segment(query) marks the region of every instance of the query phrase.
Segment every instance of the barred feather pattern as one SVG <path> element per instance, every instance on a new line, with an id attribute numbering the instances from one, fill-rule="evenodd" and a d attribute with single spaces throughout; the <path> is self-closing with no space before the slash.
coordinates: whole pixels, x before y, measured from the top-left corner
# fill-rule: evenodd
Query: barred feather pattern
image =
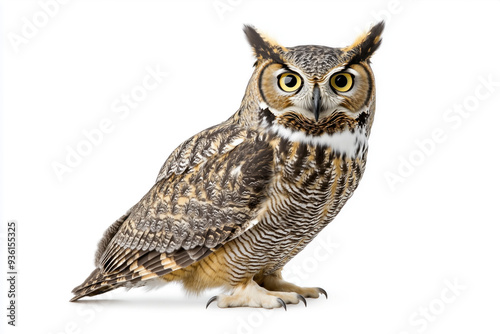
<path id="1" fill-rule="evenodd" d="M 275 177 L 268 190 L 269 197 L 263 206 L 258 224 L 253 228 L 232 242 L 224 246 L 227 256 L 232 286 L 236 285 L 245 277 L 256 275 L 269 275 L 281 268 L 310 242 L 337 214 L 352 195 L 357 186 L 365 168 L 366 150 L 358 158 L 351 158 L 340 155 L 329 148 L 302 144 L 281 139 L 276 142 L 274 152 Z"/>

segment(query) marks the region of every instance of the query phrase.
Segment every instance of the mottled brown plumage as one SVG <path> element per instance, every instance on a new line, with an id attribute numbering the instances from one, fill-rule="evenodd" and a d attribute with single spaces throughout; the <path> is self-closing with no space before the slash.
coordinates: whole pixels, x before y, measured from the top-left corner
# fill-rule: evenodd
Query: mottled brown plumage
<path id="1" fill-rule="evenodd" d="M 98 246 L 94 270 L 85 282 L 73 290 L 73 301 L 85 296 L 92 296 L 120 287 L 142 286 L 152 282 L 181 281 L 187 290 L 197 292 L 213 287 L 223 287 L 231 294 L 214 297 L 220 307 L 247 306 L 272 308 L 298 302 L 305 297 L 318 297 L 324 290 L 317 288 L 302 288 L 284 281 L 281 276 L 282 267 L 309 243 L 337 214 L 356 188 L 365 168 L 368 138 L 373 120 L 375 95 L 374 79 L 369 64 L 369 58 L 379 46 L 383 23 L 379 23 L 350 46 L 344 49 L 314 46 L 283 47 L 264 37 L 251 27 L 244 28 L 257 59 L 256 66 L 239 110 L 225 122 L 201 132 L 181 144 L 167 159 L 150 191 L 120 219 L 108 228 Z"/>

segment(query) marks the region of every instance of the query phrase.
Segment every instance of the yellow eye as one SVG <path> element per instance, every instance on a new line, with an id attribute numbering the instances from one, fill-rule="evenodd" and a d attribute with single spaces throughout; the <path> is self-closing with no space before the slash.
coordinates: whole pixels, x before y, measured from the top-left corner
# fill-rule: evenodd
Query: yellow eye
<path id="1" fill-rule="evenodd" d="M 353 84 L 353 75 L 350 75 L 352 74 L 345 72 L 341 72 L 343 73 L 338 73 L 333 75 L 330 80 L 331 87 L 335 90 L 341 92 L 346 92 L 350 90 L 352 88 Z"/>
<path id="2" fill-rule="evenodd" d="M 281 74 L 278 78 L 279 87 L 286 92 L 293 92 L 297 90 L 301 87 L 302 83 L 302 80 L 300 76 L 294 73 L 288 72 Z"/>

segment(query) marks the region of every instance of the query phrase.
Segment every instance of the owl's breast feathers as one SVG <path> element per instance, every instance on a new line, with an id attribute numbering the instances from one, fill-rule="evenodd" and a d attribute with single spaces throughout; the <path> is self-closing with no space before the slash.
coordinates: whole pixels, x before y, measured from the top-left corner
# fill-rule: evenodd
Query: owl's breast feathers
<path id="1" fill-rule="evenodd" d="M 264 219 L 257 228 L 273 231 L 273 235 L 279 235 L 269 256 L 269 264 L 265 267 L 264 274 L 270 274 L 282 267 L 308 244 L 338 213 L 357 187 L 365 169 L 368 144 L 363 122 L 355 121 L 338 114 L 320 121 L 320 127 L 312 120 L 303 119 L 297 114 L 285 113 L 280 116 L 269 115 L 263 112 L 264 117 L 261 123 L 275 138 L 270 142 L 274 144 L 275 160 L 274 178 L 270 184 L 268 193 L 270 205 Z M 362 112 L 359 117 L 364 117 Z"/>

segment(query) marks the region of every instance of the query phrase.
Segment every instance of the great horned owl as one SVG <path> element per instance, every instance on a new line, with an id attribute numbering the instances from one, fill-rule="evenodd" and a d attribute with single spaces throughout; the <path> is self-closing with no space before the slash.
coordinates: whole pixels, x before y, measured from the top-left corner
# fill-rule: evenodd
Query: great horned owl
<path id="1" fill-rule="evenodd" d="M 384 23 L 380 22 L 346 48 L 339 48 L 311 45 L 284 47 L 261 34 L 250 26 L 245 26 L 244 31 L 256 57 L 255 70 L 249 82 L 240 107 L 228 120 L 201 132 L 182 143 L 167 159 L 150 191 L 124 215 L 108 228 L 99 244 L 95 259 L 96 268 L 84 282 L 73 290 L 75 301 L 85 296 L 93 296 L 121 287 L 137 287 L 159 282 L 181 281 L 189 292 L 199 292 L 207 288 L 222 287 L 227 293 L 211 298 L 220 307 L 244 306 L 274 308 L 305 301 L 305 297 L 317 298 L 324 290 L 316 287 L 308 288 L 300 287 L 283 280 L 281 272 L 285 264 L 299 252 L 334 218 L 357 187 L 365 168 L 369 136 L 375 110 L 375 83 L 369 59 L 380 45 Z"/>

